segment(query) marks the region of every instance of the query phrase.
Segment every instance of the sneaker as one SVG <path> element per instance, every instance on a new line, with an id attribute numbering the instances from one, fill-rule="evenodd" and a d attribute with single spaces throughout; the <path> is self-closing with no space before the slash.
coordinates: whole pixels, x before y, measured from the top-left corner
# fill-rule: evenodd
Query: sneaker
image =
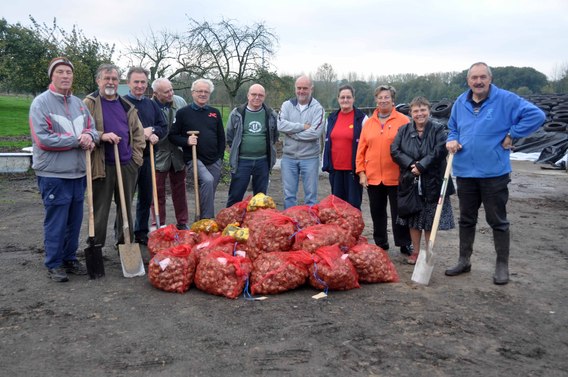
<path id="1" fill-rule="evenodd" d="M 58 268 L 48 269 L 48 275 L 53 281 L 58 282 L 67 282 L 69 279 L 67 274 L 65 268 L 61 267 L 56 267 Z"/>
<path id="2" fill-rule="evenodd" d="M 407 255 L 408 256 L 412 255 L 412 254 L 414 250 L 413 245 L 408 245 L 404 246 L 401 246 L 400 249 L 401 254 Z"/>
<path id="3" fill-rule="evenodd" d="M 177 224 L 176 226 L 178 230 L 189 230 L 189 226 L 186 224 Z"/>
<path id="4" fill-rule="evenodd" d="M 87 270 L 85 266 L 82 263 L 77 260 L 72 260 L 74 261 L 66 261 L 62 264 L 66 272 L 69 273 L 76 275 L 85 275 L 87 274 Z"/>

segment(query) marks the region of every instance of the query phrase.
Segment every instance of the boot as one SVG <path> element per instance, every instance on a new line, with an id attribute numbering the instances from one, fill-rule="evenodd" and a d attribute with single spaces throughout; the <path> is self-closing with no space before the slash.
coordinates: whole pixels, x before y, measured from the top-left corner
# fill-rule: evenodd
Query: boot
<path id="1" fill-rule="evenodd" d="M 506 285 L 509 281 L 509 274 L 508 265 L 510 242 L 510 237 L 509 230 L 505 231 L 506 232 L 493 230 L 493 235 L 496 253 L 497 253 L 495 273 L 493 278 L 494 284 L 499 285 Z"/>
<path id="2" fill-rule="evenodd" d="M 459 259 L 457 264 L 455 267 L 445 270 L 445 275 L 450 276 L 456 276 L 471 271 L 471 266 L 470 259 L 473 249 L 473 245 L 475 237 L 476 227 L 466 228 L 459 227 L 459 235 L 460 239 L 459 246 Z"/>

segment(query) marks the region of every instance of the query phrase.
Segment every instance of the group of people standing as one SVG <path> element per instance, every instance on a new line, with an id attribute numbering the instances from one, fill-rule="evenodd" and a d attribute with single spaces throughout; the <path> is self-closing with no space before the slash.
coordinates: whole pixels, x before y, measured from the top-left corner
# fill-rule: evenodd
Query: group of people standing
<path id="1" fill-rule="evenodd" d="M 147 243 L 151 210 L 158 205 L 159 226 L 166 224 L 166 181 L 169 176 L 177 228 L 188 229 L 188 212 L 186 190 L 186 172 L 193 163 L 192 148 L 196 148 L 201 218 L 213 218 L 215 193 L 221 175 L 225 146 L 229 146 L 231 177 L 227 206 L 242 200 L 252 179 L 253 194 L 268 192 L 270 172 L 276 162 L 276 143 L 283 134 L 281 173 L 285 208 L 297 205 L 300 179 L 303 185 L 304 204 L 317 204 L 320 168 L 328 173 L 332 193 L 360 209 L 364 188 L 368 194 L 375 244 L 389 250 L 387 202 L 390 206 L 394 243 L 413 265 L 416 261 L 423 233 L 427 245 L 449 152 L 455 154 L 454 164 L 460 208 L 460 246 L 458 266 L 446 270 L 446 275 L 453 276 L 470 271 L 478 208 L 484 203 L 487 220 L 494 232 L 497 261 L 494 282 L 499 285 L 508 283 L 509 226 L 506 215 L 507 186 L 511 169 L 508 155 L 512 137 L 526 137 L 543 123 L 544 113 L 526 101 L 491 84 L 491 71 L 485 63 L 475 63 L 468 72 L 469 90 L 456 100 L 447 130 L 430 119 L 430 101 L 419 96 L 410 103 L 410 119 L 395 109 L 396 89 L 383 84 L 375 90 L 376 109 L 370 117 L 354 106 L 356 91 L 349 85 L 340 86 L 337 97 L 339 108 L 325 117 L 325 110 L 312 95 L 313 85 L 309 77 L 300 75 L 295 82 L 295 96 L 282 104 L 279 114 L 265 104 L 266 93 L 263 85 L 253 84 L 248 90 L 246 103 L 232 110 L 225 132 L 220 111 L 208 104 L 215 85 L 208 79 L 197 79 L 191 86 L 192 100 L 190 104 L 175 94 L 170 81 L 161 77 L 152 83 L 153 99 L 146 97 L 149 72 L 141 67 L 133 67 L 127 72 L 128 95 L 117 95 L 120 70 L 113 64 L 102 64 L 96 73 L 97 90 L 82 101 L 71 94 L 74 66 L 68 59 L 61 57 L 52 60 L 47 71 L 51 81 L 49 89 L 34 100 L 30 109 L 30 123 L 34 154 L 33 163 L 46 212 L 44 223 L 45 263 L 50 277 L 56 281 L 68 281 L 68 273 L 86 274 L 86 269 L 76 258 L 82 218 L 87 153 L 91 153 L 94 199 L 95 243 L 105 245 L 111 203 L 114 197 L 117 208 L 114 225 L 116 245 L 124 242 L 121 205 L 126 205 L 129 225 L 134 194 L 138 191 L 133 236 L 138 243 Z M 418 180 L 422 211 L 404 218 L 398 215 L 397 196 L 401 185 Z M 445 196 L 439 229 L 452 229 L 454 222 L 449 196 Z M 126 203 L 118 201 L 116 164 L 121 164 Z M 154 149 L 158 203 L 152 201 L 152 165 L 150 149 Z M 450 181 L 447 194 L 456 192 Z M 319 164 L 323 143 L 323 162 Z"/>

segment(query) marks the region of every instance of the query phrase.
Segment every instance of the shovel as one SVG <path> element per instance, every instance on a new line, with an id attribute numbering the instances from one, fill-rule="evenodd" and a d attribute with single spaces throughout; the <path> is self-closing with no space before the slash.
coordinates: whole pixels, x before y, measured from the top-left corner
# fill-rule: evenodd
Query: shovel
<path id="1" fill-rule="evenodd" d="M 95 244 L 94 219 L 93 194 L 92 185 L 91 154 L 91 150 L 86 150 L 86 160 L 87 182 L 87 201 L 89 212 L 88 236 L 87 243 L 88 247 L 84 251 L 87 271 L 91 279 L 95 279 L 105 276 L 104 264 L 102 254 L 102 246 L 99 244 Z"/>
<path id="2" fill-rule="evenodd" d="M 159 207 L 157 191 L 156 174 L 155 167 L 154 152 L 154 148 L 152 143 L 148 143 L 150 144 L 150 151 L 151 171 L 152 181 L 153 199 L 153 203 L 154 213 L 156 221 L 156 229 L 162 228 L 159 214 Z"/>
<path id="3" fill-rule="evenodd" d="M 200 213 L 199 187 L 198 178 L 197 156 L 196 145 L 192 145 L 192 153 L 193 171 L 193 175 L 195 195 L 195 221 L 199 221 L 201 216 Z M 192 135 L 199 135 L 199 131 L 188 131 L 187 134 L 191 136 Z"/>
<path id="4" fill-rule="evenodd" d="M 125 198 L 121 169 L 120 158 L 118 148 L 118 144 L 114 144 L 114 150 L 120 200 L 123 222 L 124 244 L 119 244 L 118 247 L 123 273 L 124 277 L 132 277 L 145 275 L 145 271 L 140 249 L 139 244 L 135 243 L 131 243 L 130 236 L 130 229 L 128 220 L 128 216 Z"/>
<path id="5" fill-rule="evenodd" d="M 445 195 L 450 175 L 454 155 L 452 152 L 448 158 L 442 186 L 436 209 L 428 245 L 427 250 L 420 250 L 414 270 L 412 275 L 411 280 L 419 284 L 428 285 L 431 277 L 434 265 L 434 258 L 433 247 L 438 229 Z"/>

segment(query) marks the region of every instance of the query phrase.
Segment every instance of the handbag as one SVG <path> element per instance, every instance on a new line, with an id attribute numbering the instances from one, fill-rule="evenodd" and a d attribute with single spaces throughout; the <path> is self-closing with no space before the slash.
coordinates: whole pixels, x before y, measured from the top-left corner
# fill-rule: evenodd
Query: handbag
<path id="1" fill-rule="evenodd" d="M 420 196 L 420 177 L 413 177 L 411 182 L 407 179 L 403 179 L 399 188 L 397 197 L 398 215 L 401 218 L 407 218 L 420 212 L 423 208 L 423 202 Z"/>

